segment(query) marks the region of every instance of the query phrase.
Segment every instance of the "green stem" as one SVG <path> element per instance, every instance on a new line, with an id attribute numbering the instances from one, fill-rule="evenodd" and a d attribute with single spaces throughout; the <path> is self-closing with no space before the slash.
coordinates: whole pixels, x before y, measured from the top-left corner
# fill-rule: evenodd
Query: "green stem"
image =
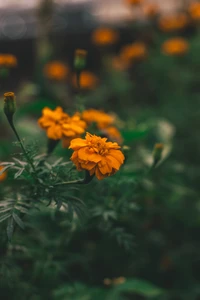
<path id="1" fill-rule="evenodd" d="M 92 175 L 91 176 L 87 170 L 85 173 L 85 178 L 78 180 L 76 180 L 65 182 L 55 184 L 53 187 L 58 186 L 68 185 L 73 184 L 86 184 L 90 183 L 94 176 L 94 174 Z"/>
<path id="2" fill-rule="evenodd" d="M 35 168 L 30 158 L 27 153 L 25 148 L 18 134 L 13 122 L 13 119 L 8 117 L 7 115 L 7 117 L 8 121 L 11 127 L 17 138 L 17 139 L 19 142 L 23 152 L 27 160 L 31 166 L 34 172 L 36 172 Z"/>

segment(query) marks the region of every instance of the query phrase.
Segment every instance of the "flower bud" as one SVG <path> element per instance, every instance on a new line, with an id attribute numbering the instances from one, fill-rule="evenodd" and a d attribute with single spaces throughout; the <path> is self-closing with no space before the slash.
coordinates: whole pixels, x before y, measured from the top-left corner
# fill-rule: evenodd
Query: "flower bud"
<path id="1" fill-rule="evenodd" d="M 77 49 L 75 52 L 74 62 L 74 66 L 77 71 L 80 71 L 84 69 L 86 65 L 86 61 L 87 51 L 82 49 Z"/>
<path id="2" fill-rule="evenodd" d="M 163 148 L 164 150 L 164 145 L 162 143 L 158 143 L 154 145 L 153 155 L 154 161 L 154 166 L 158 165 L 157 164 L 160 160 L 162 156 Z"/>
<path id="3" fill-rule="evenodd" d="M 4 94 L 4 112 L 8 119 L 12 118 L 12 117 L 16 110 L 16 106 L 15 95 L 13 92 L 8 92 Z"/>

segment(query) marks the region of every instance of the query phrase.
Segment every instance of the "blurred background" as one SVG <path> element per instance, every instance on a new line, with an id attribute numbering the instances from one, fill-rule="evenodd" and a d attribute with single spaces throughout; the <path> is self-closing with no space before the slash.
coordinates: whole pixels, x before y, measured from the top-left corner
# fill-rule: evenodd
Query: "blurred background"
<path id="1" fill-rule="evenodd" d="M 200 1 L 190 0 L 0 0 L 0 119 L 0 161 L 7 161 L 18 152 L 13 135 L 3 114 L 3 94 L 8 91 L 14 91 L 17 98 L 16 126 L 26 143 L 36 143 L 39 154 L 45 152 L 47 139 L 44 131 L 37 124 L 44 107 L 55 108 L 60 105 L 70 115 L 78 111 L 82 114 L 87 109 L 102 110 L 116 119 L 112 133 L 98 128 L 98 133 L 120 144 L 126 156 L 126 162 L 119 174 L 100 182 L 95 180 L 88 186 L 74 193 L 85 202 L 87 213 L 83 222 L 69 220 L 69 216 L 50 207 L 41 210 L 25 220 L 27 227 L 25 231 L 17 228 L 12 243 L 7 243 L 5 225 L 0 227 L 0 291 L 3 299 L 58 300 L 141 300 L 145 299 L 164 300 L 200 300 L 200 217 L 199 182 L 200 174 L 199 163 L 200 141 L 199 135 L 200 121 Z M 77 49 L 86 50 L 86 65 L 80 76 L 80 87 L 78 86 L 74 58 Z M 149 175 L 145 175 L 152 162 L 152 151 L 156 143 L 161 143 L 164 148 L 159 166 Z M 8 171 L 7 178 L 0 176 L 0 197 L 6 197 L 8 186 L 12 188 L 14 180 Z M 69 159 L 71 152 L 59 144 L 54 153 L 53 159 Z"/>

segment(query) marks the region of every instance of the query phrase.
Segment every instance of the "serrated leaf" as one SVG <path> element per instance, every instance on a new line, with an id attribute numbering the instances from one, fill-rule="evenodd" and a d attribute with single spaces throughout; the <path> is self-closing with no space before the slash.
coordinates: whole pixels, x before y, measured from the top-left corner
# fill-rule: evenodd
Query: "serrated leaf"
<path id="1" fill-rule="evenodd" d="M 0 170 L 0 176 L 7 170 L 13 166 L 11 165 L 7 166 L 4 167 L 4 168 Z"/>
<path id="2" fill-rule="evenodd" d="M 22 161 L 16 158 L 14 158 L 12 159 L 20 165 L 20 166 L 25 167 L 27 164 L 27 162 Z"/>
<path id="3" fill-rule="evenodd" d="M 8 214 L 5 214 L 1 216 L 0 217 L 0 222 L 2 222 L 7 219 L 13 214 L 9 213 L 6 213 Z"/>
<path id="4" fill-rule="evenodd" d="M 19 170 L 16 174 L 15 172 L 14 179 L 17 179 L 19 176 L 20 178 L 20 176 L 23 172 L 23 171 L 26 169 L 23 168 L 19 169 Z"/>
<path id="5" fill-rule="evenodd" d="M 19 216 L 15 213 L 12 214 L 13 218 L 20 228 L 25 229 L 25 224 L 24 223 Z"/>
<path id="6" fill-rule="evenodd" d="M 11 166 L 15 164 L 16 163 L 10 162 L 2 162 L 1 161 L 0 166 L 4 166 L 11 165 Z"/>

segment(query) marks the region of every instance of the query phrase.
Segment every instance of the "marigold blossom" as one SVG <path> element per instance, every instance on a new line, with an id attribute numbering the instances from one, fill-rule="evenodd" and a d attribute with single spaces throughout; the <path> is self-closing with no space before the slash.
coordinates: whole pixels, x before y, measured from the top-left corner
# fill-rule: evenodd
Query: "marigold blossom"
<path id="1" fill-rule="evenodd" d="M 129 63 L 143 59 L 147 56 L 147 49 L 145 44 L 141 42 L 134 42 L 136 43 L 129 44 L 124 46 L 121 51 L 120 54 L 121 59 L 126 62 Z"/>
<path id="2" fill-rule="evenodd" d="M 82 71 L 80 75 L 80 80 L 79 78 L 80 86 L 81 88 L 85 90 L 89 90 L 93 89 L 97 86 L 98 82 L 98 77 L 97 79 L 96 75 L 89 71 Z M 75 87 L 78 88 L 77 80 L 77 76 L 75 73 L 72 79 L 72 82 Z"/>
<path id="3" fill-rule="evenodd" d="M 180 14 L 165 16 L 161 17 L 158 22 L 158 25 L 161 30 L 165 32 L 169 32 L 177 30 L 180 30 L 184 28 L 188 25 L 189 21 L 189 19 L 187 15 L 183 13 L 180 13 Z"/>
<path id="4" fill-rule="evenodd" d="M 200 20 L 200 2 L 194 2 L 190 4 L 189 8 L 189 12 L 192 19 L 196 21 Z"/>
<path id="5" fill-rule="evenodd" d="M 112 175 L 116 173 L 120 168 L 123 163 L 125 158 L 123 154 L 120 150 L 120 146 L 116 143 L 111 142 L 107 142 L 107 138 L 102 138 L 98 136 L 87 133 L 85 139 L 78 138 L 71 141 L 69 148 L 73 149 L 74 153 L 72 154 L 71 159 L 76 166 L 78 171 L 86 170 L 90 172 L 90 176 L 95 175 L 100 181 L 104 178 Z"/>
<path id="6" fill-rule="evenodd" d="M 113 44 L 117 42 L 119 38 L 119 36 L 118 32 L 110 28 L 97 28 L 92 34 L 92 38 L 91 36 L 92 41 L 95 45 L 102 46 L 108 46 Z"/>
<path id="7" fill-rule="evenodd" d="M 44 73 L 47 78 L 52 80 L 56 80 L 60 81 L 66 79 L 66 78 L 69 73 L 69 69 L 66 65 L 59 61 L 54 61 L 47 63 L 44 67 Z"/>
<path id="8" fill-rule="evenodd" d="M 62 125 L 63 139 L 63 143 L 62 143 L 64 148 L 68 148 L 72 139 L 80 137 L 80 135 L 84 133 L 87 125 L 85 121 L 81 119 L 80 114 L 76 113 L 71 117 L 67 119 L 67 122 L 64 122 Z"/>
<path id="9" fill-rule="evenodd" d="M 5 170 L 0 176 L 0 182 L 4 181 L 5 180 L 7 176 L 7 172 Z M 0 171 L 1 171 L 5 168 L 3 166 L 0 166 Z"/>
<path id="10" fill-rule="evenodd" d="M 75 115 L 71 117 L 67 114 L 65 113 L 61 107 L 57 107 L 54 111 L 49 108 L 44 108 L 42 112 L 43 116 L 38 120 L 38 125 L 39 123 L 40 127 L 46 130 L 48 138 L 55 140 L 58 140 L 62 138 L 66 139 L 66 141 L 62 144 L 66 145 L 68 139 L 70 140 L 75 137 L 79 136 L 83 133 L 85 132 L 86 124 L 86 122 L 80 119 L 80 115 L 79 114 L 75 114 Z"/>
<path id="11" fill-rule="evenodd" d="M 96 123 L 98 128 L 101 129 L 105 128 L 112 124 L 114 124 L 113 123 L 115 119 L 114 117 L 108 114 L 103 111 L 98 110 L 94 109 L 87 109 L 89 110 L 85 110 L 82 114 L 82 119 L 86 121 L 86 122 L 89 126 L 92 123 Z"/>
<path id="12" fill-rule="evenodd" d="M 17 59 L 14 55 L 10 54 L 0 54 L 0 66 L 5 67 L 6 67 L 10 68 L 18 66 L 17 65 Z"/>
<path id="13" fill-rule="evenodd" d="M 184 38 L 178 37 L 176 38 L 172 38 L 166 41 L 162 44 L 162 49 L 163 53 L 167 55 L 178 56 L 183 55 L 188 52 L 189 46 L 188 42 Z"/>

